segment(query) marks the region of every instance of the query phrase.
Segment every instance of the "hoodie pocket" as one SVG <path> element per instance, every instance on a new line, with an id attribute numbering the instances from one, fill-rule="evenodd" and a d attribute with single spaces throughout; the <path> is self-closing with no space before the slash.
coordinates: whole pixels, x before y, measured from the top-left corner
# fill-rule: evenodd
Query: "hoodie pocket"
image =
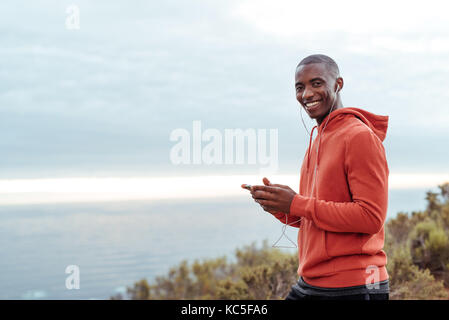
<path id="1" fill-rule="evenodd" d="M 300 233 L 299 260 L 299 273 L 305 277 L 311 278 L 329 276 L 335 274 L 334 263 L 327 253 L 326 248 L 326 232 L 314 225 L 313 221 L 304 219 L 304 223 L 303 228 Z"/>
<path id="2" fill-rule="evenodd" d="M 358 233 L 334 232 L 329 231 L 325 231 L 325 235 L 326 251 L 329 257 L 334 257 L 348 255 L 361 254 L 362 252 L 361 248 L 362 240 L 362 235 Z"/>
<path id="3" fill-rule="evenodd" d="M 313 265 L 329 259 L 326 249 L 325 235 L 325 231 L 316 227 L 312 221 L 304 218 L 302 227 L 300 230 L 299 240 L 300 242 L 300 259 L 307 265 Z"/>

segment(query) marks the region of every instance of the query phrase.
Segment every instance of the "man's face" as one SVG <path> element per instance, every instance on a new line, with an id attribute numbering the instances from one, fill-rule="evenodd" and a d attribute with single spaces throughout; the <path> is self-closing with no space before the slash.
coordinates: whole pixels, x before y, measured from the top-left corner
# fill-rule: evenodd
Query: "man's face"
<path id="1" fill-rule="evenodd" d="M 320 120 L 326 117 L 336 98 L 335 91 L 337 85 L 335 75 L 330 71 L 329 71 L 324 63 L 311 63 L 313 64 L 302 65 L 297 68 L 295 78 L 296 98 L 312 119 Z"/>

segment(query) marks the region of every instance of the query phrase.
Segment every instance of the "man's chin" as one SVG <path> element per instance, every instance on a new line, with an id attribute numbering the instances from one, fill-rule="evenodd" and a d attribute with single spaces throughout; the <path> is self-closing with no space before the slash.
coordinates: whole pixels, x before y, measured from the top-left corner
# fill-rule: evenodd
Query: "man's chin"
<path id="1" fill-rule="evenodd" d="M 316 120 L 323 117 L 324 113 L 323 111 L 319 110 L 312 111 L 310 112 L 306 109 L 307 114 L 308 114 L 311 119 Z"/>
<path id="2" fill-rule="evenodd" d="M 327 116 L 329 114 L 330 110 L 329 106 L 325 108 L 321 107 L 321 108 L 311 111 L 310 111 L 306 109 L 307 114 L 308 112 L 309 117 L 316 120 L 317 119 L 323 118 Z M 336 108 L 332 109 L 335 110 L 335 109 Z"/>

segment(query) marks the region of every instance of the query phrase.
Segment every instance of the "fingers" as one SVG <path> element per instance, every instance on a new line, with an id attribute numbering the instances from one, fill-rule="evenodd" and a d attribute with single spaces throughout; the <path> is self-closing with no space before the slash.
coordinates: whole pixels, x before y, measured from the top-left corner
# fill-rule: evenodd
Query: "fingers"
<path id="1" fill-rule="evenodd" d="M 269 186 L 271 185 L 271 182 L 265 177 L 264 176 L 263 181 L 264 185 Z"/>
<path id="2" fill-rule="evenodd" d="M 253 191 L 263 191 L 268 192 L 275 193 L 279 190 L 278 189 L 277 187 L 273 187 L 273 185 L 268 186 L 260 185 L 254 185 L 256 186 L 252 186 L 251 189 Z"/>
<path id="3" fill-rule="evenodd" d="M 265 186 L 279 187 L 282 188 L 290 188 L 289 186 L 280 184 L 273 184 L 265 177 L 264 179 L 263 177 L 263 182 Z"/>
<path id="4" fill-rule="evenodd" d="M 251 192 L 252 196 L 255 200 L 269 200 L 276 199 L 277 197 L 275 193 L 269 192 L 259 190 L 257 191 L 253 191 Z"/>
<path id="5" fill-rule="evenodd" d="M 251 192 L 253 199 L 258 200 L 274 200 L 278 198 L 279 197 L 278 192 L 279 188 L 275 188 L 270 186 L 252 186 L 251 191 Z"/>
<path id="6" fill-rule="evenodd" d="M 271 184 L 271 186 L 275 187 L 284 188 L 285 189 L 286 188 L 290 189 L 290 187 L 285 185 L 277 184 Z"/>
<path id="7" fill-rule="evenodd" d="M 274 215 L 275 214 L 279 212 L 274 208 L 269 207 L 265 205 L 260 205 L 263 210 L 269 213 Z"/>
<path id="8" fill-rule="evenodd" d="M 265 211 L 270 212 L 268 211 L 273 211 L 274 209 L 275 202 L 268 200 L 261 200 L 259 199 L 255 201 L 258 202 Z"/>
<path id="9" fill-rule="evenodd" d="M 269 186 L 283 188 L 292 189 L 289 186 L 280 184 L 273 184 L 267 179 L 269 178 L 264 177 L 263 180 L 263 182 L 265 186 Z"/>

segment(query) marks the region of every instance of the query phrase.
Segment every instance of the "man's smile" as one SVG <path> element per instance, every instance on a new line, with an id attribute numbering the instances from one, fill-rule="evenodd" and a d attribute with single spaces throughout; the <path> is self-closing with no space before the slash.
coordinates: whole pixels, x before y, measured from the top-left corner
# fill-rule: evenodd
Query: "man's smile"
<path id="1" fill-rule="evenodd" d="M 317 108 L 321 101 L 322 100 L 316 100 L 316 101 L 305 103 L 305 106 L 308 111 L 309 109 L 309 111 Z"/>

